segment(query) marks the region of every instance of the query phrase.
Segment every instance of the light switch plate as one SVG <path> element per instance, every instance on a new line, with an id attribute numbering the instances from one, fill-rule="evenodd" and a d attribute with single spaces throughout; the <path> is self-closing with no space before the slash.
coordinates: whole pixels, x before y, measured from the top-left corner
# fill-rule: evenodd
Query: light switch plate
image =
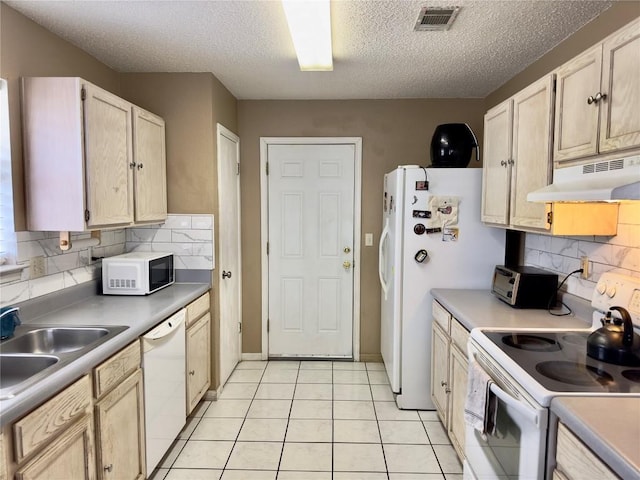
<path id="1" fill-rule="evenodd" d="M 365 233 L 365 246 L 373 246 L 373 234 L 371 233 Z"/>

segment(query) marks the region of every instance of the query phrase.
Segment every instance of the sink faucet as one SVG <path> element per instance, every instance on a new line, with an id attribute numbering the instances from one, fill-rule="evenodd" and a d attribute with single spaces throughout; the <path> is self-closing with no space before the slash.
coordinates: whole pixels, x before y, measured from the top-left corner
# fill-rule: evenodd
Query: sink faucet
<path id="1" fill-rule="evenodd" d="M 0 310 L 0 340 L 4 340 L 13 337 L 14 333 L 15 327 L 21 324 L 20 319 L 18 315 L 19 307 L 2 307 Z"/>

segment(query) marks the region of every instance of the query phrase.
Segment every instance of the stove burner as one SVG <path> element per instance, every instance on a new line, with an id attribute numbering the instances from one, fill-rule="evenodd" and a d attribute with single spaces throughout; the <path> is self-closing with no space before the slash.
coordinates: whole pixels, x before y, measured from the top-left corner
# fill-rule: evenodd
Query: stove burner
<path id="1" fill-rule="evenodd" d="M 555 340 L 534 335 L 524 334 L 510 334 L 502 337 L 502 341 L 507 345 L 514 348 L 530 351 L 545 352 L 557 351 L 561 349 L 560 345 Z"/>
<path id="2" fill-rule="evenodd" d="M 573 333 L 562 336 L 562 339 L 565 343 L 573 346 L 586 347 L 587 340 L 588 334 L 580 334 Z"/>
<path id="3" fill-rule="evenodd" d="M 635 383 L 640 383 L 640 370 L 638 369 L 629 369 L 621 372 L 622 376 L 626 378 L 628 380 Z"/>
<path id="4" fill-rule="evenodd" d="M 574 385 L 588 386 L 592 386 L 597 383 L 603 386 L 607 386 L 614 382 L 613 377 L 605 371 L 591 366 L 578 363 L 563 361 L 547 361 L 536 364 L 536 369 L 539 373 L 557 381 Z"/>

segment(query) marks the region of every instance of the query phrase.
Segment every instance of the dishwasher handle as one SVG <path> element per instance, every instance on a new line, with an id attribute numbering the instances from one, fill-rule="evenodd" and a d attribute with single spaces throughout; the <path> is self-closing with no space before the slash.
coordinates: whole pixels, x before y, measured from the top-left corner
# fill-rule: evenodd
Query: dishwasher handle
<path id="1" fill-rule="evenodd" d="M 185 322 L 186 314 L 186 310 L 184 308 L 142 336 L 143 340 L 152 342 L 160 340 L 172 334 L 176 330 Z"/>

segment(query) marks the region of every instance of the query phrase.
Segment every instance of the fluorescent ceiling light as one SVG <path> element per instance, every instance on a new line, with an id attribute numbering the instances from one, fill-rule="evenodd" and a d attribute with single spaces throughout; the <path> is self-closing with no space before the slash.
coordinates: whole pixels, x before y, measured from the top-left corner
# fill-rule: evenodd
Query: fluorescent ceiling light
<path id="1" fill-rule="evenodd" d="M 329 0 L 282 0 L 283 6 L 298 59 L 299 66 L 301 71 L 333 71 L 331 38 L 330 5 Z"/>

